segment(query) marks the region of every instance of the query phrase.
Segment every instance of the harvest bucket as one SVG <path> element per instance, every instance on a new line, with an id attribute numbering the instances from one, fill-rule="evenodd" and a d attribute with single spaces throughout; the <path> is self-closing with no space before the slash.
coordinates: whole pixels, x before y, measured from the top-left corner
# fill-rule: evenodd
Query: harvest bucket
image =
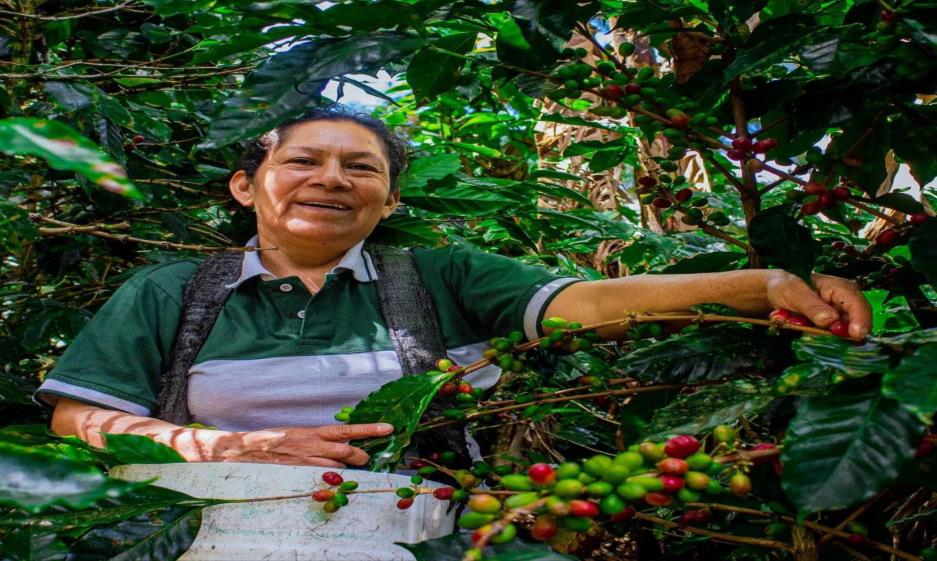
<path id="1" fill-rule="evenodd" d="M 269 501 L 216 505 L 205 508 L 200 529 L 192 547 L 179 559 L 186 561 L 392 561 L 414 560 L 413 555 L 393 542 L 413 543 L 450 534 L 454 526 L 455 512 L 446 513 L 449 502 L 421 495 L 407 511 L 396 509 L 397 498 L 392 492 L 351 494 L 349 505 L 332 514 L 323 513 L 323 505 L 307 497 Z M 328 471 L 338 471 L 347 480 L 357 481 L 362 489 L 393 489 L 412 485 L 408 476 L 353 470 L 332 470 L 313 467 L 242 463 L 179 463 L 175 464 L 141 464 L 118 466 L 111 470 L 111 477 L 133 481 L 157 480 L 152 484 L 200 498 L 259 498 L 307 493 L 329 487 L 322 482 L 322 474 Z M 434 488 L 443 485 L 427 481 L 420 486 Z"/>

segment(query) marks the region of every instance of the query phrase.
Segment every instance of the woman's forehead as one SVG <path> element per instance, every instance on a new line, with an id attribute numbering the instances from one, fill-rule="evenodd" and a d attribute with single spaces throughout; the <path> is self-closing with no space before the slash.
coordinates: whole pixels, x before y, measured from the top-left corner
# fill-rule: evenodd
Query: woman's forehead
<path id="1" fill-rule="evenodd" d="M 343 152 L 369 152 L 377 156 L 383 156 L 383 146 L 375 133 L 363 126 L 352 121 L 336 120 L 321 120 L 301 123 L 291 127 L 284 138 L 280 139 L 279 150 L 305 150 L 326 151 L 339 150 Z"/>

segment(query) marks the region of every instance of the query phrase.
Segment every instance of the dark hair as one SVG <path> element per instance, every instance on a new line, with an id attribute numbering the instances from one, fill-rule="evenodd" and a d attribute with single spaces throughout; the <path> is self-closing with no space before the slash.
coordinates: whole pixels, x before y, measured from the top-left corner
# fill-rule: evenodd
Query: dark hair
<path id="1" fill-rule="evenodd" d="M 390 165 L 389 174 L 391 194 L 398 189 L 397 180 L 401 173 L 406 169 L 408 161 L 408 147 L 405 141 L 396 135 L 381 121 L 341 105 L 337 104 L 325 107 L 312 109 L 300 117 L 285 122 L 247 144 L 238 165 L 238 170 L 244 170 L 249 178 L 253 177 L 260 165 L 271 151 L 275 150 L 280 141 L 298 124 L 317 121 L 348 121 L 363 126 L 375 134 L 381 143 Z"/>

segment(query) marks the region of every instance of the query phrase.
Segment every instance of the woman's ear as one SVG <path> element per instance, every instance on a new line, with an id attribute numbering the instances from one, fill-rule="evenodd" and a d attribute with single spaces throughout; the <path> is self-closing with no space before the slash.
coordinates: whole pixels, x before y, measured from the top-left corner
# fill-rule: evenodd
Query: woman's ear
<path id="1" fill-rule="evenodd" d="M 394 211 L 397 207 L 399 203 L 400 199 L 400 193 L 399 189 L 398 189 L 388 195 L 387 199 L 382 210 L 382 219 L 388 218 Z"/>
<path id="2" fill-rule="evenodd" d="M 233 197 L 244 207 L 254 207 L 254 201 L 253 190 L 245 170 L 239 170 L 233 174 L 229 182 L 229 189 Z"/>

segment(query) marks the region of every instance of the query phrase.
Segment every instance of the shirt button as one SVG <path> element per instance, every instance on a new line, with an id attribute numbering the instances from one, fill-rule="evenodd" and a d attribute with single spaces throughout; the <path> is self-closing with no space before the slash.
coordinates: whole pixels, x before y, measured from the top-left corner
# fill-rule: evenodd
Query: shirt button
<path id="1" fill-rule="evenodd" d="M 289 292 L 293 290 L 293 286 L 288 283 L 284 283 L 279 286 L 280 291 L 283 292 Z"/>
<path id="2" fill-rule="evenodd" d="M 304 310 L 301 310 L 296 313 L 297 317 L 301 319 L 304 319 L 306 314 Z"/>

